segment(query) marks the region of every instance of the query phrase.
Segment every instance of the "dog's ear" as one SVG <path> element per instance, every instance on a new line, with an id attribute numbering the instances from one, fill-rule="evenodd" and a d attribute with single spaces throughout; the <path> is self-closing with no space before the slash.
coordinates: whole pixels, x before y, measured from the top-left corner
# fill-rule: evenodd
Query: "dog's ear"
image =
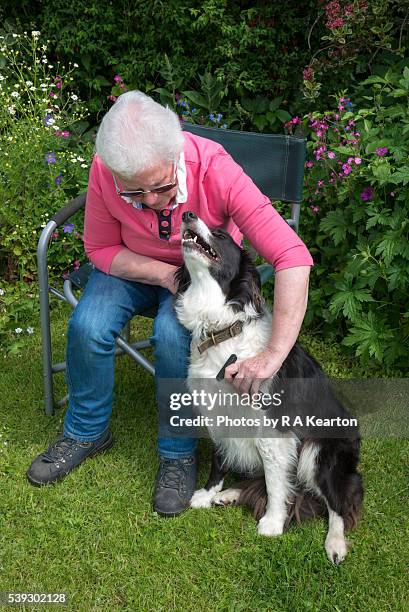
<path id="1" fill-rule="evenodd" d="M 256 267 L 249 254 L 244 250 L 242 250 L 241 256 L 239 273 L 231 284 L 227 300 L 232 306 L 235 311 L 243 310 L 245 306 L 251 304 L 259 315 L 262 313 L 263 303 L 261 292 L 261 283 L 259 274 Z"/>
<path id="2" fill-rule="evenodd" d="M 183 293 L 190 286 L 191 280 L 190 274 L 185 264 L 182 264 L 175 273 L 175 281 L 178 287 L 178 293 Z"/>

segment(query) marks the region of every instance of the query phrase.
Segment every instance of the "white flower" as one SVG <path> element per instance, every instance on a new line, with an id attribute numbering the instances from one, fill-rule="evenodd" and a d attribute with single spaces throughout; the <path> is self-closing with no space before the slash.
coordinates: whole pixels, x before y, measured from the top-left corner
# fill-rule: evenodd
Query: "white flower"
<path id="1" fill-rule="evenodd" d="M 75 101 L 79 100 L 78 99 L 78 95 L 77 97 L 74 93 L 74 95 L 71 95 L 71 99 Z"/>
<path id="2" fill-rule="evenodd" d="M 5 77 L 2 75 L 0 75 L 0 81 L 5 80 Z"/>
<path id="3" fill-rule="evenodd" d="M 89 166 L 87 164 L 83 163 L 81 165 L 82 168 L 86 168 Z"/>
<path id="4" fill-rule="evenodd" d="M 0 289 L 0 295 L 4 295 L 5 293 L 6 292 L 2 289 Z"/>
<path id="5" fill-rule="evenodd" d="M 30 87 L 31 92 L 32 91 L 36 91 L 36 87 L 35 86 L 31 86 L 33 87 Z"/>
<path id="6" fill-rule="evenodd" d="M 45 64 L 49 63 L 48 62 L 48 61 L 45 57 L 43 60 L 42 58 L 42 63 Z"/>
<path id="7" fill-rule="evenodd" d="M 78 68 L 79 67 L 77 63 L 75 63 L 72 65 L 76 68 Z"/>
<path id="8" fill-rule="evenodd" d="M 40 35 L 40 31 L 32 31 L 31 33 L 34 38 L 38 38 Z"/>
<path id="9" fill-rule="evenodd" d="M 22 333 L 23 329 L 22 331 L 22 328 L 19 327 L 15 329 L 15 333 L 19 334 Z"/>
<path id="10" fill-rule="evenodd" d="M 15 84 L 14 87 L 15 89 L 19 89 L 19 84 Z"/>
<path id="11" fill-rule="evenodd" d="M 13 38 L 17 38 L 18 36 L 18 35 L 14 33 L 12 34 Z"/>
<path id="12" fill-rule="evenodd" d="M 17 91 L 13 91 L 11 94 L 12 97 L 19 98 L 19 93 Z"/>
<path id="13" fill-rule="evenodd" d="M 27 331 L 28 334 L 33 334 L 34 329 L 32 328 L 34 327 L 28 327 L 26 331 Z"/>
<path id="14" fill-rule="evenodd" d="M 27 87 L 29 87 L 33 86 L 33 82 L 29 81 L 25 81 L 27 82 L 25 83 Z"/>

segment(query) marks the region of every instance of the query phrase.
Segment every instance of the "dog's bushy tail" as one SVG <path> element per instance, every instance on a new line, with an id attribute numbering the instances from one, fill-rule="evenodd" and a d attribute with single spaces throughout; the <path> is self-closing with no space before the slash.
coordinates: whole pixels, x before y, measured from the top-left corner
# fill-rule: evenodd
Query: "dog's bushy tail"
<path id="1" fill-rule="evenodd" d="M 327 515 L 327 508 L 325 502 L 307 491 L 301 491 L 295 495 L 292 501 L 288 506 L 287 518 L 284 529 L 288 529 L 293 522 L 300 523 L 307 520 Z M 267 502 L 267 494 L 265 480 L 263 476 L 255 479 L 244 481 L 233 486 L 242 490 L 239 498 L 236 503 L 248 507 L 251 511 L 256 521 L 259 521 L 266 512 Z"/>
<path id="2" fill-rule="evenodd" d="M 283 529 L 287 530 L 293 522 L 300 524 L 305 521 L 316 518 L 328 516 L 327 505 L 323 499 L 306 490 L 299 490 L 288 505 L 287 518 Z M 261 477 L 233 484 L 235 488 L 239 488 L 241 492 L 236 504 L 248 507 L 252 513 L 257 522 L 264 516 L 267 506 L 267 491 L 264 477 Z M 348 500 L 345 510 L 342 514 L 345 522 L 345 530 L 348 531 L 356 527 L 361 515 L 362 494 L 361 477 L 358 473 L 350 475 L 346 492 Z"/>

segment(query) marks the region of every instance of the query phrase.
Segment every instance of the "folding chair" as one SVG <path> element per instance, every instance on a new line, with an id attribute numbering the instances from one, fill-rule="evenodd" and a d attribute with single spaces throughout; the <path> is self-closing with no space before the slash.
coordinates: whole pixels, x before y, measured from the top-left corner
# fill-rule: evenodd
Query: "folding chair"
<path id="1" fill-rule="evenodd" d="M 286 221 L 298 232 L 305 159 L 305 139 L 282 135 L 242 132 L 188 124 L 184 124 L 184 130 L 220 143 L 252 179 L 262 192 L 273 200 L 292 202 L 290 218 Z M 37 253 L 39 278 L 44 390 L 46 415 L 53 415 L 55 406 L 63 406 L 68 396 L 59 401 L 54 401 L 53 386 L 53 374 L 65 370 L 66 366 L 65 362 L 53 364 L 49 308 L 49 293 L 65 301 L 75 308 L 77 301 L 72 288 L 84 289 L 93 267 L 89 262 L 70 275 L 64 282 L 63 293 L 55 287 L 49 285 L 48 276 L 47 251 L 53 232 L 85 205 L 86 195 L 85 193 L 72 200 L 51 218 L 43 230 L 38 243 Z M 129 340 L 129 323 L 117 341 L 116 354 L 121 355 L 125 353 L 129 355 L 150 373 L 154 374 L 154 365 L 141 354 L 140 350 L 151 346 L 148 339 L 131 344 Z M 263 284 L 275 273 L 269 264 L 263 264 L 257 267 Z M 154 318 L 155 312 L 151 309 L 141 315 Z"/>

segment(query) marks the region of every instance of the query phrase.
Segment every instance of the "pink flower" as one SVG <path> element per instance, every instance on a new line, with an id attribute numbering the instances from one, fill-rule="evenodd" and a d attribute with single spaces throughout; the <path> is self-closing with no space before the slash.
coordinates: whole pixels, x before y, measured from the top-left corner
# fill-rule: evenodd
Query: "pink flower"
<path id="1" fill-rule="evenodd" d="M 319 211 L 320 209 L 320 207 L 313 205 L 311 205 L 310 208 L 312 211 L 315 216 Z"/>
<path id="2" fill-rule="evenodd" d="M 314 162 L 310 161 L 307 161 L 305 165 L 306 165 L 307 168 L 312 168 L 314 166 Z"/>
<path id="3" fill-rule="evenodd" d="M 115 75 L 114 77 L 114 81 L 117 83 L 121 83 L 122 81 L 122 79 L 120 75 Z"/>
<path id="4" fill-rule="evenodd" d="M 311 67 L 307 67 L 309 68 L 304 69 L 303 74 L 303 79 L 306 81 L 312 81 L 314 77 L 314 72 L 312 68 Z"/>
<path id="5" fill-rule="evenodd" d="M 115 102 L 117 98 L 115 97 L 117 96 L 110 95 L 109 97 L 108 95 L 108 100 L 112 102 Z"/>
<path id="6" fill-rule="evenodd" d="M 389 151 L 387 147 L 378 147 L 376 150 L 376 155 L 382 157 L 388 153 Z"/>
<path id="7" fill-rule="evenodd" d="M 361 192 L 360 197 L 363 201 L 369 201 L 373 199 L 375 195 L 374 189 L 371 187 L 367 187 Z"/>
<path id="8" fill-rule="evenodd" d="M 347 163 L 342 165 L 342 168 L 345 175 L 349 175 L 352 171 L 352 167 Z"/>
<path id="9" fill-rule="evenodd" d="M 335 153 L 331 151 L 329 152 L 328 153 L 328 158 L 330 159 L 334 159 L 335 157 Z"/>
<path id="10" fill-rule="evenodd" d="M 62 130 L 62 135 L 64 138 L 68 138 L 70 136 L 70 132 L 66 130 L 64 130 L 63 132 Z"/>
<path id="11" fill-rule="evenodd" d="M 361 158 L 357 157 L 354 158 L 354 162 L 356 165 L 360 165 L 362 162 Z"/>
<path id="12" fill-rule="evenodd" d="M 62 87 L 62 83 L 61 81 L 57 81 L 56 84 L 57 89 L 61 89 Z"/>

